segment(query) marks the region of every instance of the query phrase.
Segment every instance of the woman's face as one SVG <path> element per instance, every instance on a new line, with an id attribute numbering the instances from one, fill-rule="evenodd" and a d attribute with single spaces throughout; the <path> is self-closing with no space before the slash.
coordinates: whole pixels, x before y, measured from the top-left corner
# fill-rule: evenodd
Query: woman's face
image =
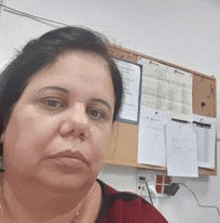
<path id="1" fill-rule="evenodd" d="M 42 183 L 55 189 L 61 188 L 68 189 L 90 185 L 94 182 L 100 169 L 103 147 L 111 133 L 114 108 L 114 91 L 110 71 L 106 62 L 102 57 L 95 54 L 77 51 L 65 53 L 59 56 L 55 63 L 37 72 L 30 80 L 21 97 L 14 108 L 5 131 L 2 136 L 4 147 L 4 161 L 6 172 L 4 176 L 10 180 L 30 180 L 36 183 Z"/>

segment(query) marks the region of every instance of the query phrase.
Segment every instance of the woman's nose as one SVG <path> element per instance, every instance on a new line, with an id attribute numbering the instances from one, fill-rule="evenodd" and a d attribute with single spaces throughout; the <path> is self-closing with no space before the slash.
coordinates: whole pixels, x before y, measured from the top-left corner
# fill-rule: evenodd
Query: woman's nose
<path id="1" fill-rule="evenodd" d="M 89 125 L 89 118 L 86 113 L 86 107 L 80 104 L 77 104 L 70 108 L 65 112 L 63 114 L 63 120 L 61 124 L 60 130 L 60 134 L 64 137 L 69 137 L 80 138 L 78 139 L 84 140 L 87 138 L 88 138 L 90 132 Z"/>

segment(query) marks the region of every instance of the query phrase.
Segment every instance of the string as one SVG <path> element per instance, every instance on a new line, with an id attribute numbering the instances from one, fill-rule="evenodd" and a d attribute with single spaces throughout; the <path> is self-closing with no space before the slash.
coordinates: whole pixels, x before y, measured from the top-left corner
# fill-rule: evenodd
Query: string
<path id="1" fill-rule="evenodd" d="M 28 18 L 44 24 L 54 27 L 59 27 L 49 23 L 52 23 L 63 26 L 68 26 L 67 24 L 56 21 L 42 17 L 33 15 L 28 13 L 23 12 L 7 6 L 3 4 L 0 4 L 1 7 L 3 7 L 4 11 L 15 14 L 21 16 L 26 17 Z"/>
<path id="2" fill-rule="evenodd" d="M 148 183 L 147 182 L 146 180 L 145 183 L 148 191 L 148 194 L 152 205 L 153 207 L 153 202 L 151 194 Z"/>
<path id="3" fill-rule="evenodd" d="M 218 207 L 216 206 L 202 205 L 199 203 L 198 199 L 195 194 L 193 190 L 188 187 L 188 186 L 183 183 L 177 183 L 181 185 L 182 185 L 188 189 L 193 195 L 198 205 L 199 206 L 203 208 L 209 208 L 216 209 L 218 213 L 219 217 L 220 215 L 220 211 Z"/>

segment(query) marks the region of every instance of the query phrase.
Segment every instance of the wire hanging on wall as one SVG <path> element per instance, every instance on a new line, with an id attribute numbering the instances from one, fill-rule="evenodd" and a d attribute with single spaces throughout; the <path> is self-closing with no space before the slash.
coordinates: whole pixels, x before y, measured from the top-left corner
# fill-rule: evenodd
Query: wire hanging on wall
<path id="1" fill-rule="evenodd" d="M 67 24 L 56 21 L 42 17 L 33 15 L 28 13 L 23 12 L 7 6 L 3 4 L 0 4 L 0 5 L 3 9 L 3 11 L 7 11 L 6 12 L 14 14 L 20 16 L 28 18 L 36 21 L 50 26 L 55 28 L 59 28 L 61 26 L 68 26 Z"/>
<path id="2" fill-rule="evenodd" d="M 199 207 L 205 208 L 209 208 L 216 209 L 218 213 L 219 217 L 220 215 L 220 211 L 218 207 L 216 206 L 202 205 L 200 204 L 198 199 L 195 194 L 193 190 L 188 187 L 188 186 L 183 183 L 177 183 L 181 185 L 182 185 L 190 191 L 193 195 Z"/>

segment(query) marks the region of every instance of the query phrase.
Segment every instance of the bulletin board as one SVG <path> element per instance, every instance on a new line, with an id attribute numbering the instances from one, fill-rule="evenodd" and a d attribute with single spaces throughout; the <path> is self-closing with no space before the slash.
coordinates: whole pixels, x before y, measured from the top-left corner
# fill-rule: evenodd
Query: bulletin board
<path id="1" fill-rule="evenodd" d="M 127 61 L 138 63 L 139 58 L 143 58 L 180 70 L 187 72 L 191 74 L 193 78 L 192 96 L 193 102 L 192 101 L 193 114 L 210 117 L 216 118 L 216 79 L 207 75 L 176 65 L 159 59 L 124 48 L 120 47 L 116 45 L 111 45 L 110 49 L 114 58 L 116 58 Z M 104 155 L 104 164 L 116 165 L 132 167 L 142 169 L 157 171 L 162 172 L 166 172 L 166 168 L 161 166 L 147 165 L 138 164 L 137 158 L 138 156 L 138 125 L 137 125 L 116 121 L 113 127 L 111 138 L 105 150 Z M 215 149 L 215 169 L 199 168 L 199 175 L 207 176 L 212 175 L 216 175 L 217 171 L 216 148 Z"/>

